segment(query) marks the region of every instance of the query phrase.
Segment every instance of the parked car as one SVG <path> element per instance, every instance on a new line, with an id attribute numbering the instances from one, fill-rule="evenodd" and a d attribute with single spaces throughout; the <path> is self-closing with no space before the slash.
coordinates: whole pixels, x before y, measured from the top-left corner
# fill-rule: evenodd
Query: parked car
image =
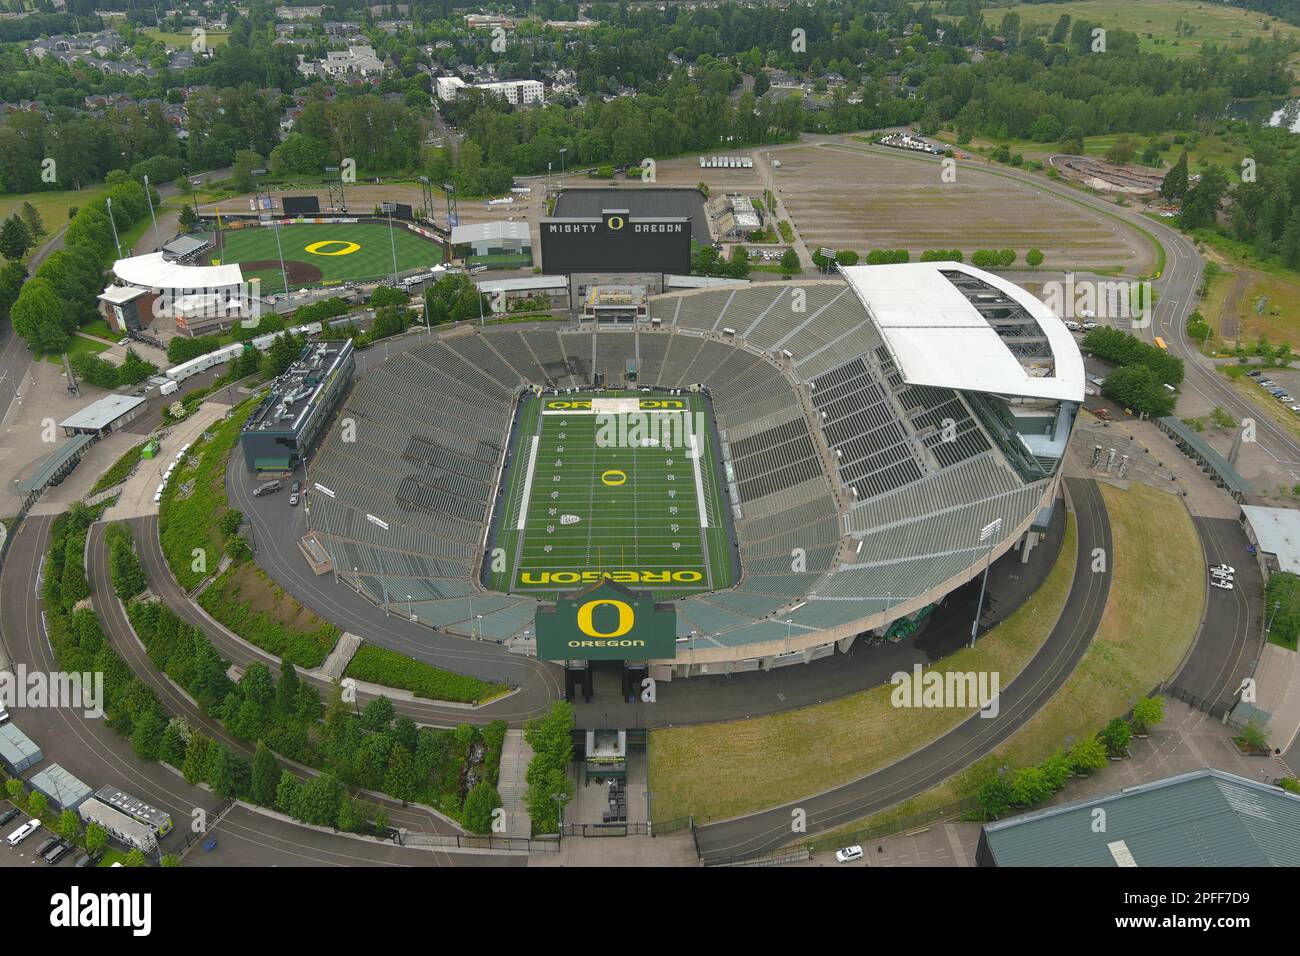
<path id="1" fill-rule="evenodd" d="M 50 836 L 38 846 L 36 852 L 38 856 L 43 856 L 63 841 L 59 836 Z"/>
<path id="2" fill-rule="evenodd" d="M 15 818 L 20 815 L 21 811 L 15 808 L 11 808 L 0 814 L 0 826 L 6 825 Z"/>
<path id="3" fill-rule="evenodd" d="M 301 489 L 301 483 L 296 481 L 292 484 L 288 503 L 291 506 L 296 506 L 299 502 L 299 497 Z"/>
<path id="4" fill-rule="evenodd" d="M 34 834 L 42 825 L 40 819 L 32 819 L 27 822 L 11 833 L 7 838 L 8 843 L 10 847 L 15 847 Z"/>
<path id="5" fill-rule="evenodd" d="M 839 863 L 846 863 L 862 859 L 864 855 L 863 847 L 859 845 L 854 845 L 837 850 L 835 856 Z"/>
<path id="6" fill-rule="evenodd" d="M 1090 331 L 1095 329 L 1099 327 L 1098 323 L 1093 321 L 1086 321 L 1082 323 L 1081 328 L 1085 331 Z"/>
<path id="7" fill-rule="evenodd" d="M 1224 563 L 1222 563 L 1211 566 L 1211 571 L 1221 571 L 1230 575 L 1235 574 L 1235 568 Z"/>
<path id="8" fill-rule="evenodd" d="M 1235 588 L 1232 582 L 1226 579 L 1212 578 L 1211 583 L 1212 586 L 1220 589 L 1231 591 Z"/>
<path id="9" fill-rule="evenodd" d="M 1246 372 L 1246 375 L 1250 377 L 1257 378 L 1262 377 L 1262 372 L 1258 370 L 1251 370 Z"/>
<path id="10" fill-rule="evenodd" d="M 82 854 L 73 865 L 77 868 L 92 867 L 96 865 L 100 858 L 101 854 Z"/>
<path id="11" fill-rule="evenodd" d="M 255 488 L 253 492 L 254 496 L 258 497 L 279 491 L 282 487 L 282 483 L 278 480 L 271 480 Z"/>
<path id="12" fill-rule="evenodd" d="M 56 864 L 66 855 L 72 851 L 73 846 L 65 840 L 60 839 L 58 844 L 43 854 L 43 858 L 46 863 L 52 865 Z"/>

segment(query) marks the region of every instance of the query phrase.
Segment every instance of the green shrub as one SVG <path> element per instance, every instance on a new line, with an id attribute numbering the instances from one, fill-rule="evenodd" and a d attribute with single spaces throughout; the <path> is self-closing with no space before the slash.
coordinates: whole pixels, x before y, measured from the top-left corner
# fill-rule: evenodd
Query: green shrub
<path id="1" fill-rule="evenodd" d="M 466 703 L 482 702 L 504 693 L 507 688 L 468 676 L 449 672 L 394 651 L 363 642 L 346 669 L 346 676 L 359 680 L 411 691 L 421 698 Z"/>

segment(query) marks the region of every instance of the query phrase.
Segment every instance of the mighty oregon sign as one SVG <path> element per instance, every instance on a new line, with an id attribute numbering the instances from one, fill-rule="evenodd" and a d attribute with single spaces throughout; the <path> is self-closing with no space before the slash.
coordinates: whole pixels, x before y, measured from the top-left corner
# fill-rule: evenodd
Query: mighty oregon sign
<path id="1" fill-rule="evenodd" d="M 675 607 L 670 604 L 656 604 L 648 594 L 632 591 L 606 579 L 583 592 L 559 599 L 554 605 L 541 605 L 535 616 L 538 658 L 544 660 L 633 660 L 670 659 L 675 656 L 676 640 Z"/>
<path id="2" fill-rule="evenodd" d="M 543 271 L 548 274 L 593 273 L 690 273 L 691 220 L 687 217 L 638 217 L 623 209 L 603 210 L 600 217 L 542 219 L 540 226 Z"/>

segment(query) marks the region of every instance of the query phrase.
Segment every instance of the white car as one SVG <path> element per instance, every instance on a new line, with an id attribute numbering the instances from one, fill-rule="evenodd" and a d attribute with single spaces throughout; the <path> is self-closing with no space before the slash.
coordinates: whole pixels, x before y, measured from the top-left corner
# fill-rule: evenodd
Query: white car
<path id="1" fill-rule="evenodd" d="M 41 828 L 41 821 L 38 819 L 32 819 L 15 830 L 7 837 L 7 841 L 10 847 L 15 847 L 35 833 Z"/>
<path id="2" fill-rule="evenodd" d="M 838 863 L 846 863 L 856 861 L 862 859 L 864 855 L 863 847 L 859 845 L 854 845 L 837 850 L 835 856 Z"/>
<path id="3" fill-rule="evenodd" d="M 1235 575 L 1235 568 L 1223 563 L 1212 566 L 1210 569 L 1212 573 L 1221 573 L 1229 575 Z"/>
<path id="4" fill-rule="evenodd" d="M 1221 589 L 1232 591 L 1234 588 L 1232 581 L 1221 578 L 1213 578 L 1211 581 L 1212 586 Z"/>

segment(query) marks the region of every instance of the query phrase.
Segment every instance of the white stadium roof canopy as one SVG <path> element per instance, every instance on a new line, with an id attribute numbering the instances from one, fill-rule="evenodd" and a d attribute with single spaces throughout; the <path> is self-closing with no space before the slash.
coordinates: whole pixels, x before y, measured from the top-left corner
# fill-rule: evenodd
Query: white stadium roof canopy
<path id="1" fill-rule="evenodd" d="M 1042 302 L 1022 288 L 995 275 L 960 262 L 929 262 L 893 265 L 844 267 L 840 270 L 876 324 L 905 381 L 914 384 L 1015 396 L 1082 402 L 1084 397 L 1084 366 L 1077 344 L 1060 319 Z M 1038 324 L 1051 349 L 1054 367 L 1049 375 L 1034 375 L 1023 365 L 966 295 L 944 276 L 942 271 L 959 271 L 991 285 L 1025 309 Z"/>
<path id="2" fill-rule="evenodd" d="M 113 266 L 113 273 L 124 282 L 141 287 L 176 290 L 218 289 L 241 284 L 243 280 L 242 272 L 238 264 L 214 266 L 185 265 L 169 261 L 160 252 L 117 260 Z"/>

